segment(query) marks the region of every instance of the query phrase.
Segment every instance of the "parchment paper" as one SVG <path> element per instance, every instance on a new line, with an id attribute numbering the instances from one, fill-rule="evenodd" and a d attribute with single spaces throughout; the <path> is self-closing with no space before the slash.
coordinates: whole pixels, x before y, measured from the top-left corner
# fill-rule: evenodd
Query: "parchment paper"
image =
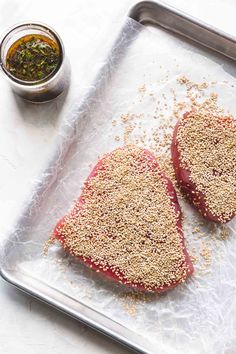
<path id="1" fill-rule="evenodd" d="M 140 295 L 104 279 L 66 255 L 58 243 L 50 248 L 47 258 L 43 254 L 43 247 L 58 220 L 72 206 L 74 199 L 79 196 L 83 183 L 99 156 L 123 144 L 124 140 L 135 142 L 150 149 L 158 156 L 168 155 L 168 148 L 156 151 L 152 132 L 159 132 L 161 138 L 168 128 L 162 127 L 170 118 L 174 124 L 173 110 L 176 103 L 183 102 L 190 107 L 190 101 L 186 94 L 186 86 L 178 84 L 178 79 L 184 75 L 194 82 L 206 82 L 210 84 L 198 98 L 202 101 L 213 92 L 218 94 L 219 104 L 227 111 L 236 114 L 235 66 L 230 61 L 195 46 L 160 29 L 147 29 L 128 18 L 123 29 L 104 66 L 83 101 L 74 103 L 74 108 L 62 123 L 60 132 L 54 151 L 45 164 L 49 166 L 39 178 L 34 190 L 19 218 L 18 222 L 1 252 L 2 266 L 12 269 L 16 269 L 44 282 L 107 316 L 144 337 L 153 344 L 153 353 L 160 353 L 159 348 L 172 348 L 173 353 L 206 353 L 210 354 L 235 353 L 236 341 L 236 221 L 231 221 L 226 228 L 227 237 L 222 237 L 222 227 L 205 222 L 187 202 L 180 200 L 184 215 L 184 233 L 189 252 L 198 259 L 195 264 L 195 273 L 186 283 L 163 295 Z M 127 123 L 122 117 L 134 114 L 133 121 Z M 126 135 L 130 123 L 131 128 Z"/>

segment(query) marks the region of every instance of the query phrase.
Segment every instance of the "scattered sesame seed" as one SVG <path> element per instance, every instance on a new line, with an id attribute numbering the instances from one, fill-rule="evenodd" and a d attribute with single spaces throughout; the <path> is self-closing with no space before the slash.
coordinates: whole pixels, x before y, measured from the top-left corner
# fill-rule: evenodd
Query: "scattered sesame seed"
<path id="1" fill-rule="evenodd" d="M 145 93 L 147 89 L 146 90 L 146 85 L 144 84 L 142 85 L 138 88 L 138 91 L 142 94 L 144 94 Z"/>
<path id="2" fill-rule="evenodd" d="M 51 236 L 44 244 L 43 251 L 43 255 L 46 256 L 48 255 L 48 251 L 51 246 L 55 243 L 55 237 Z"/>
<path id="3" fill-rule="evenodd" d="M 226 225 L 222 225 L 221 231 L 220 234 L 220 238 L 223 240 L 225 240 L 229 238 L 229 230 Z"/>

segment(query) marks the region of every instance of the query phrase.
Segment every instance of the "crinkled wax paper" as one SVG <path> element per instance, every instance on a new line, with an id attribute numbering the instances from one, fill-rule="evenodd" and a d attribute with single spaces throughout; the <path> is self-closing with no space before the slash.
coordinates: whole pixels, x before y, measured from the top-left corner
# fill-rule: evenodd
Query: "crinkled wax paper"
<path id="1" fill-rule="evenodd" d="M 134 114 L 137 124 L 128 131 L 129 139 L 147 147 L 159 156 L 162 151 L 155 151 L 152 139 L 154 129 L 162 136 L 164 120 L 172 114 L 174 106 L 173 92 L 176 92 L 176 101 L 188 103 L 185 86 L 178 83 L 178 78 L 183 75 L 195 82 L 210 82 L 204 93 L 206 97 L 213 92 L 218 94 L 220 106 L 236 115 L 235 67 L 231 62 L 206 50 L 200 49 L 183 40 L 160 29 L 148 29 L 127 18 L 116 44 L 83 102 L 75 102 L 73 110 L 64 120 L 53 154 L 47 162 L 48 167 L 42 175 L 36 190 L 22 214 L 3 251 L 2 266 L 6 269 L 16 270 L 45 283 L 64 294 L 88 306 L 143 337 L 151 344 L 153 353 L 205 353 L 209 354 L 236 353 L 236 248 L 235 221 L 231 221 L 227 227 L 229 234 L 225 240 L 221 238 L 222 227 L 203 222 L 192 207 L 182 200 L 181 204 L 184 214 L 184 230 L 188 250 L 199 258 L 195 265 L 196 272 L 186 283 L 163 295 L 134 295 L 131 291 L 102 278 L 64 253 L 59 244 L 54 244 L 50 249 L 47 257 L 43 256 L 43 246 L 58 220 L 72 205 L 75 198 L 79 196 L 84 181 L 98 157 L 124 143 L 126 125 L 122 115 Z"/>

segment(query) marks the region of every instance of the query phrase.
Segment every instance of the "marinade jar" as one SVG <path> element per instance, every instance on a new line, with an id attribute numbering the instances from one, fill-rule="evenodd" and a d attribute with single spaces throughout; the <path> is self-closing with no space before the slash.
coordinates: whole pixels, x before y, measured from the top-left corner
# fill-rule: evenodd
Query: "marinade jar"
<path id="1" fill-rule="evenodd" d="M 68 88 L 70 80 L 70 67 L 67 59 L 62 41 L 58 34 L 52 28 L 40 23 L 22 23 L 11 28 L 2 38 L 0 45 L 0 65 L 3 72 L 10 83 L 12 90 L 18 95 L 24 99 L 36 103 L 46 102 L 55 98 Z"/>

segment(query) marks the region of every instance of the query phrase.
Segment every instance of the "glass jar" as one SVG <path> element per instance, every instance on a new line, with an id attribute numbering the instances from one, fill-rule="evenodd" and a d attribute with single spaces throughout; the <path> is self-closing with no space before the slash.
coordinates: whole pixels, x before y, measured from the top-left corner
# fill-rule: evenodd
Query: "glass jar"
<path id="1" fill-rule="evenodd" d="M 11 28 L 2 38 L 0 45 L 0 65 L 3 72 L 9 81 L 13 91 L 22 98 L 35 103 L 47 102 L 55 98 L 68 88 L 70 80 L 70 68 L 68 60 L 65 55 L 64 47 L 61 39 L 57 33 L 52 28 L 40 23 L 22 23 Z M 59 63 L 54 71 L 44 79 L 35 81 L 24 81 L 12 75 L 7 66 L 7 57 L 9 48 L 21 38 L 26 36 L 39 35 L 47 37 L 57 45 L 59 52 Z"/>

